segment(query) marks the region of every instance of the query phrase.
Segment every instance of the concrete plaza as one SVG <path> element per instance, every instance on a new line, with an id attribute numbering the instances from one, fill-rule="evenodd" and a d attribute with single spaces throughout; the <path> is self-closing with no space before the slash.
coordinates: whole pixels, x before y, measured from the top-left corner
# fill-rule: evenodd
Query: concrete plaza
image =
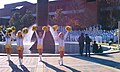
<path id="1" fill-rule="evenodd" d="M 75 55 L 71 56 L 65 56 L 64 59 L 64 65 L 62 66 L 60 66 L 58 62 L 59 58 L 58 56 L 51 56 L 51 57 L 46 55 L 46 56 L 43 57 L 43 62 L 39 62 L 38 60 L 40 59 L 38 57 L 32 56 L 24 57 L 23 66 L 19 66 L 18 56 L 17 58 L 17 56 L 13 56 L 11 57 L 11 61 L 8 62 L 6 56 L 0 56 L 0 72 L 120 72 L 120 53 L 114 53 L 112 54 L 95 55 L 91 55 L 91 57 L 81 56 L 76 55 L 75 57 Z"/>

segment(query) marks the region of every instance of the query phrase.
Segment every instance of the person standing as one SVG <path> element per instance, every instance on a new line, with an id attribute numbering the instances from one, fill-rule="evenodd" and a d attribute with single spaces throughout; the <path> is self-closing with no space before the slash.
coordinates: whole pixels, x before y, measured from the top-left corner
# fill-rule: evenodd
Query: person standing
<path id="1" fill-rule="evenodd" d="M 58 36 L 58 40 L 59 46 L 58 45 L 60 56 L 59 64 L 62 65 L 63 65 L 63 62 L 64 50 L 65 45 L 64 42 L 68 34 L 68 32 L 64 35 L 61 31 Z"/>
<path id="2" fill-rule="evenodd" d="M 86 36 L 85 40 L 86 46 L 86 57 L 87 55 L 87 51 L 89 54 L 89 58 L 90 56 L 90 42 L 92 41 L 89 37 L 87 33 Z"/>
<path id="3" fill-rule="evenodd" d="M 38 35 L 36 31 L 35 32 L 37 39 L 37 47 L 40 59 L 40 61 L 42 61 L 42 57 L 43 45 L 43 40 L 45 36 L 45 30 L 43 34 L 41 33 L 43 32 L 39 32 Z"/>
<path id="4" fill-rule="evenodd" d="M 82 32 L 81 35 L 78 39 L 80 51 L 80 55 L 82 56 L 83 55 L 84 43 L 85 37 L 84 39 L 84 34 Z"/>
<path id="5" fill-rule="evenodd" d="M 22 30 L 19 30 L 16 35 L 17 48 L 19 58 L 19 62 L 21 66 L 22 65 L 23 59 L 23 49 L 24 51 L 23 44 L 23 35 L 21 31 Z"/>
<path id="6" fill-rule="evenodd" d="M 5 49 L 7 54 L 8 60 L 9 62 L 11 54 L 12 50 L 11 41 L 12 40 L 11 35 L 9 32 L 6 32 L 6 36 L 2 31 L 3 36 L 4 34 L 5 40 Z"/>

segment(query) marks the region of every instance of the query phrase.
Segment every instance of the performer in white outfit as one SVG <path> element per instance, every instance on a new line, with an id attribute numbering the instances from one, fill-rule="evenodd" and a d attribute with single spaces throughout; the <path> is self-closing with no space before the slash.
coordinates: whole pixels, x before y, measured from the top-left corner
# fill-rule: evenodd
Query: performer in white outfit
<path id="1" fill-rule="evenodd" d="M 11 32 L 11 36 L 13 40 L 14 42 L 16 38 L 15 33 L 16 32 Z"/>
<path id="2" fill-rule="evenodd" d="M 6 41 L 5 44 L 5 49 L 7 54 L 8 60 L 10 60 L 10 56 L 12 51 L 11 40 L 12 40 L 11 35 L 9 32 L 6 32 L 6 36 L 2 31 L 2 33 L 4 36 Z"/>
<path id="3" fill-rule="evenodd" d="M 64 35 L 61 31 L 58 36 L 58 40 L 59 46 L 58 45 L 60 56 L 59 64 L 62 65 L 63 65 L 63 62 L 64 50 L 65 45 L 64 42 L 68 34 L 68 32 Z"/>
<path id="4" fill-rule="evenodd" d="M 22 65 L 23 57 L 23 49 L 24 51 L 23 44 L 23 36 L 21 31 L 19 30 L 16 35 L 17 48 L 17 50 L 18 52 L 20 65 Z"/>
<path id="5" fill-rule="evenodd" d="M 37 39 L 37 47 L 40 59 L 40 61 L 42 61 L 42 57 L 43 45 L 43 41 L 45 34 L 45 30 L 43 34 L 41 33 L 43 32 L 38 32 L 38 35 L 36 31 L 35 32 Z"/>

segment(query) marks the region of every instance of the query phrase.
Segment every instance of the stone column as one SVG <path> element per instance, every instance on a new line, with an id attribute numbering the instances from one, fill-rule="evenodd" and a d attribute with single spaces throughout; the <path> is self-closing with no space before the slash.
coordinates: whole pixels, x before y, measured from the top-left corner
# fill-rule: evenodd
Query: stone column
<path id="1" fill-rule="evenodd" d="M 38 26 L 41 26 L 49 24 L 48 23 L 48 0 L 37 0 L 37 17 L 36 15 L 37 19 L 36 17 L 37 21 L 36 19 Z"/>
<path id="2" fill-rule="evenodd" d="M 41 27 L 45 25 L 46 25 L 50 24 L 48 22 L 48 15 L 49 17 L 48 12 L 48 0 L 37 0 L 37 9 L 36 7 L 37 11 L 37 14 L 36 19 L 38 27 L 38 31 L 41 31 Z M 55 43 L 52 35 L 50 31 L 48 31 L 47 33 L 46 31 L 45 37 L 43 43 L 43 52 L 46 53 L 55 53 Z"/>

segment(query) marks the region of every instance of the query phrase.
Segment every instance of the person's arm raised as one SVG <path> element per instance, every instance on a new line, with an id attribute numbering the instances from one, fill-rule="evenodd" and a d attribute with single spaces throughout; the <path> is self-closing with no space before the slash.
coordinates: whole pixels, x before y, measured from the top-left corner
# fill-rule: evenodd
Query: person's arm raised
<path id="1" fill-rule="evenodd" d="M 44 30 L 42 38 L 46 37 L 45 36 L 45 32 Z"/>
<path id="2" fill-rule="evenodd" d="M 69 32 L 67 31 L 65 35 L 64 36 L 64 41 L 66 39 Z"/>

